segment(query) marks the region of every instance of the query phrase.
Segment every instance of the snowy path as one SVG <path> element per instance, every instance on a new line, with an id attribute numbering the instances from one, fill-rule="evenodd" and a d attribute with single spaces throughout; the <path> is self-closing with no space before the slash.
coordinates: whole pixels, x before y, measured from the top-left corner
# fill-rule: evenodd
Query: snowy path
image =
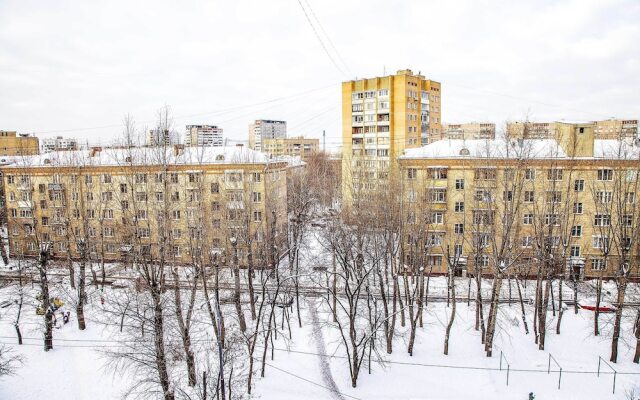
<path id="1" fill-rule="evenodd" d="M 326 387 L 330 390 L 332 399 L 339 400 L 346 400 L 339 391 L 337 386 L 333 378 L 326 352 L 325 342 L 317 312 L 315 302 L 306 299 L 312 323 L 312 333 L 316 346 L 317 353 L 319 354 L 318 359 L 323 381 Z"/>

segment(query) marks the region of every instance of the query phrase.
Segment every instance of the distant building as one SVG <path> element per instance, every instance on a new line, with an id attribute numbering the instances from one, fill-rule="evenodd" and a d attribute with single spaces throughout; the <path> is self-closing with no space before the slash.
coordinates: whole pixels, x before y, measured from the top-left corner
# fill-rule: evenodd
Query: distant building
<path id="1" fill-rule="evenodd" d="M 594 133 L 598 139 L 614 139 L 638 137 L 639 136 L 638 125 L 638 120 L 636 119 L 627 120 L 615 119 L 609 119 L 611 120 L 595 121 Z"/>
<path id="2" fill-rule="evenodd" d="M 319 151 L 319 139 L 307 138 L 301 137 L 283 138 L 271 138 L 263 139 L 262 148 L 263 152 L 276 156 L 280 156 L 284 155 L 289 156 L 298 156 L 304 159 L 311 155 L 311 154 Z"/>
<path id="3" fill-rule="evenodd" d="M 45 152 L 57 151 L 74 150 L 78 150 L 78 140 L 75 138 L 63 138 L 62 136 L 58 136 L 54 138 L 46 138 L 42 140 L 42 151 Z"/>
<path id="4" fill-rule="evenodd" d="M 223 129 L 216 126 L 208 125 L 186 125 L 185 146 L 223 146 Z"/>
<path id="5" fill-rule="evenodd" d="M 177 132 L 166 130 L 152 129 L 148 131 L 146 139 L 146 146 L 161 146 L 165 145 L 170 146 L 170 145 L 179 144 L 179 137 Z"/>
<path id="6" fill-rule="evenodd" d="M 266 139 L 273 139 L 286 138 L 287 134 L 286 129 L 286 121 L 264 120 L 256 120 L 254 123 L 249 125 L 249 147 L 254 150 L 263 151 L 263 141 Z"/>
<path id="7" fill-rule="evenodd" d="M 466 140 L 479 139 L 495 139 L 496 128 L 494 123 L 482 122 L 470 122 L 472 123 L 452 124 L 442 124 L 442 139 L 462 139 Z"/>
<path id="8" fill-rule="evenodd" d="M 507 135 L 510 137 L 528 139 L 551 139 L 555 137 L 562 121 L 558 122 L 539 122 L 517 121 L 507 123 Z M 638 137 L 638 120 L 632 120 L 610 119 L 611 120 L 592 121 L 595 139 L 612 139 L 633 138 Z"/>
<path id="9" fill-rule="evenodd" d="M 39 141 L 37 137 L 24 134 L 20 134 L 18 135 L 16 131 L 8 131 L 0 130 L 0 156 L 32 155 L 39 154 Z"/>

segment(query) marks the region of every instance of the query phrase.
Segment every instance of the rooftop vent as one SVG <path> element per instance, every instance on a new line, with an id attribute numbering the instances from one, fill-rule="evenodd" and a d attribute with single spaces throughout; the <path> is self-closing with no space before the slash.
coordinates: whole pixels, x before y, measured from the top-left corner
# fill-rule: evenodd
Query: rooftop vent
<path id="1" fill-rule="evenodd" d="M 459 155 L 464 156 L 469 156 L 470 154 L 470 152 L 468 148 L 462 148 L 459 153 Z"/>
<path id="2" fill-rule="evenodd" d="M 45 165 L 47 165 L 51 164 L 51 160 L 49 158 L 45 158 L 43 161 L 44 166 Z"/>

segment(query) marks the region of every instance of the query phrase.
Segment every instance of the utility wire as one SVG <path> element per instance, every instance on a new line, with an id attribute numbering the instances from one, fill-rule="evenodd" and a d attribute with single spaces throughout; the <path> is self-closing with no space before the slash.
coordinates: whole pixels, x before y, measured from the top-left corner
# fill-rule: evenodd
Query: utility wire
<path id="1" fill-rule="evenodd" d="M 320 43 L 325 53 L 331 61 L 336 68 L 343 76 L 348 77 L 348 76 L 343 70 L 336 62 L 328 50 L 319 34 L 311 20 L 308 14 L 301 1 L 299 0 L 297 1 L 302 9 L 307 21 L 312 29 L 316 37 Z"/>

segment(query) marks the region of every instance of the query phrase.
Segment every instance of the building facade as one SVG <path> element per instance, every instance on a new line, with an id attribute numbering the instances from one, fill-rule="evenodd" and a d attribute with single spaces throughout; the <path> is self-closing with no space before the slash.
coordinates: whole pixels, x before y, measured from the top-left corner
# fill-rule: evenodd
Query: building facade
<path id="1" fill-rule="evenodd" d="M 386 180 L 389 174 L 397 170 L 396 159 L 407 149 L 414 148 L 441 138 L 441 85 L 409 70 L 400 70 L 396 75 L 342 82 L 342 143 L 343 161 L 342 165 L 343 199 L 347 206 Z"/>
<path id="2" fill-rule="evenodd" d="M 619 139 L 640 138 L 638 127 L 638 120 L 633 120 L 609 119 L 611 120 L 592 121 L 594 132 L 595 139 Z M 515 138 L 536 139 L 550 139 L 556 136 L 562 122 L 540 122 L 517 121 L 507 123 L 507 135 Z"/>
<path id="3" fill-rule="evenodd" d="M 39 141 L 37 137 L 24 134 L 18 134 L 14 131 L 8 131 L 0 130 L 0 156 L 11 156 L 34 155 L 39 153 Z"/>
<path id="4" fill-rule="evenodd" d="M 151 129 L 147 131 L 145 144 L 152 147 L 163 146 L 171 146 L 179 143 L 179 136 L 177 132 L 166 129 Z"/>
<path id="5" fill-rule="evenodd" d="M 442 139 L 462 139 L 466 140 L 481 139 L 495 139 L 496 128 L 494 123 L 484 122 L 470 122 L 472 123 L 452 124 L 442 124 Z"/>
<path id="6" fill-rule="evenodd" d="M 223 133 L 223 129 L 216 126 L 206 125 L 186 125 L 185 144 L 187 146 L 224 146 Z"/>
<path id="7" fill-rule="evenodd" d="M 58 136 L 54 138 L 46 138 L 42 140 L 42 151 L 45 152 L 75 150 L 79 150 L 78 140 L 75 138 L 65 138 L 61 136 Z"/>
<path id="8" fill-rule="evenodd" d="M 172 148 L 93 149 L 86 151 L 50 153 L 17 161 L 13 164 L 1 167 L 6 196 L 9 246 L 11 256 L 35 257 L 42 245 L 49 245 L 54 258 L 80 259 L 84 254 L 92 260 L 117 262 L 164 259 L 176 264 L 210 262 L 213 254 L 224 256 L 229 265 L 237 255 L 240 265 L 265 266 L 273 255 L 267 244 L 272 248 L 278 239 L 286 241 L 286 162 L 271 162 L 266 155 L 241 147 L 213 147 L 201 148 L 176 146 Z"/>
<path id="9" fill-rule="evenodd" d="M 268 139 L 263 139 L 262 144 L 262 151 L 273 156 L 296 156 L 302 158 L 303 160 L 309 157 L 310 155 L 319 151 L 319 139 L 308 138 L 301 137 Z"/>
<path id="10" fill-rule="evenodd" d="M 267 139 L 281 139 L 287 137 L 286 121 L 266 120 L 255 120 L 254 123 L 249 125 L 249 147 L 254 150 L 260 151 L 264 151 L 263 142 Z"/>
<path id="11" fill-rule="evenodd" d="M 639 188 L 640 146 L 633 140 L 612 140 L 594 139 L 594 123 L 574 124 L 557 123 L 557 134 L 554 139 L 448 140 L 437 142 L 418 149 L 409 149 L 400 159 L 402 183 L 403 218 L 406 223 L 402 246 L 405 264 L 425 267 L 436 273 L 446 273 L 449 267 L 454 267 L 459 274 L 494 273 L 497 262 L 503 264 L 505 274 L 532 276 L 543 259 L 552 264 L 555 272 L 574 279 L 616 276 L 622 264 L 628 265 L 634 278 L 639 279 L 640 236 L 636 227 L 640 224 Z"/>

